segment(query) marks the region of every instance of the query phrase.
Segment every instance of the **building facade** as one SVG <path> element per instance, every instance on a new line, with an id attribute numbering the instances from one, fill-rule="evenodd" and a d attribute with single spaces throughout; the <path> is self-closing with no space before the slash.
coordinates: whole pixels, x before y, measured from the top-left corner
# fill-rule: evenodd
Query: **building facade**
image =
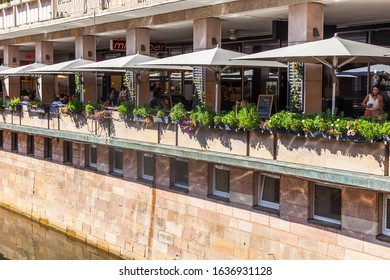
<path id="1" fill-rule="evenodd" d="M 3 207 L 11 209 L 94 245 L 130 259 L 390 259 L 389 174 L 389 146 L 384 143 L 359 143 L 250 131 L 232 131 L 200 127 L 188 133 L 173 123 L 141 123 L 121 118 L 115 111 L 113 118 L 100 123 L 80 115 L 67 115 L 32 111 L 23 105 L 20 111 L 5 110 L 0 121 L 1 167 L 0 202 Z M 118 45 L 120 54 L 144 53 L 165 56 L 213 47 L 218 44 L 247 53 L 328 37 L 327 30 L 338 31 L 350 38 L 370 40 L 386 45 L 385 35 L 388 23 L 379 10 L 361 17 L 360 22 L 353 21 L 355 9 L 365 7 L 363 1 L 277 1 L 209 1 L 208 5 L 194 1 L 168 1 L 95 1 L 12 1 L 1 4 L 2 26 L 0 41 L 3 51 L 3 61 L 6 66 L 18 66 L 27 59 L 49 64 L 75 58 L 104 59 L 116 52 L 108 45 L 126 43 L 126 49 Z M 305 112 L 319 112 L 326 92 L 326 77 L 320 65 L 305 65 Z M 41 76 L 40 80 L 42 99 L 50 101 L 58 91 L 61 77 Z M 100 85 L 98 75 L 91 75 L 85 79 L 87 100 L 96 100 Z M 9 77 L 4 81 L 7 92 L 11 97 L 19 96 L 23 81 L 18 77 Z M 270 81 L 268 70 L 253 72 L 251 87 L 266 90 L 261 81 Z M 143 74 L 141 95 L 145 104 L 148 100 L 150 83 L 154 75 Z M 206 91 L 214 92 L 213 73 L 206 73 Z M 209 95 L 207 102 L 214 105 L 213 95 Z M 379 5 L 390 5 L 385 1 L 377 1 Z M 245 79 L 245 71 L 241 69 L 240 75 Z M 341 17 L 350 21 L 341 23 Z M 107 81 L 112 85 L 116 78 Z"/>

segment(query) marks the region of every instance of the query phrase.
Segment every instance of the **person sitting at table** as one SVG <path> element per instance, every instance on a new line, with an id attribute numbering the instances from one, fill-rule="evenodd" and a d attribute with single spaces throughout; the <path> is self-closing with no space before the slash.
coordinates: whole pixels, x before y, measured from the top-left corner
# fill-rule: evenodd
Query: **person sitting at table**
<path id="1" fill-rule="evenodd" d="M 154 91 L 153 93 L 153 97 L 150 101 L 149 103 L 150 107 L 155 108 L 159 106 L 160 104 L 160 96 L 159 91 Z"/>

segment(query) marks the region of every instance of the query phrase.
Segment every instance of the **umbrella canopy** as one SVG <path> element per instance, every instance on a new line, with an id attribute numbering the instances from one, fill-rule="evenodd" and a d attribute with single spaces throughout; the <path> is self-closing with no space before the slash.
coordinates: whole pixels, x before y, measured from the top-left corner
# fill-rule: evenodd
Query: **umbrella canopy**
<path id="1" fill-rule="evenodd" d="M 340 72 L 340 73 L 347 74 L 355 75 L 360 76 L 365 76 L 369 73 L 367 72 L 370 71 L 370 75 L 373 75 L 377 73 L 379 74 L 381 73 L 385 74 L 389 74 L 390 72 L 390 67 L 389 65 L 381 64 L 376 64 L 374 65 L 370 65 L 370 67 L 363 67 L 355 68 Z M 367 69 L 369 68 L 370 70 Z"/>
<path id="2" fill-rule="evenodd" d="M 390 49 L 374 45 L 348 40 L 339 38 L 336 33 L 335 36 L 329 39 L 322 40 L 295 45 L 253 54 L 238 58 L 238 59 L 251 60 L 271 60 L 283 62 L 322 63 L 332 70 L 332 111 L 334 114 L 335 102 L 335 98 L 337 78 L 337 73 L 339 68 L 349 63 L 383 63 L 390 62 L 390 56 L 386 56 L 390 53 Z"/>
<path id="3" fill-rule="evenodd" d="M 6 69 L 2 71 L 0 71 L 0 76 L 18 76 L 30 75 L 34 74 L 30 72 L 31 70 L 41 68 L 47 66 L 47 65 L 39 63 L 36 62 L 36 63 L 26 65 L 13 68 Z"/>
<path id="4" fill-rule="evenodd" d="M 178 70 L 193 70 L 189 67 L 168 67 L 158 66 L 160 67 L 153 66 L 147 67 L 143 66 L 139 66 L 140 63 L 145 63 L 156 60 L 156 58 L 150 56 L 144 55 L 137 53 L 137 54 L 125 56 L 97 62 L 92 63 L 87 65 L 77 66 L 72 69 L 75 71 L 99 71 L 108 72 L 112 71 L 117 72 L 117 71 L 121 72 L 125 72 L 130 70 L 139 69 L 157 69 Z"/>
<path id="5" fill-rule="evenodd" d="M 206 67 L 214 71 L 222 71 L 228 68 L 233 67 L 246 67 L 250 68 L 255 67 L 276 67 L 285 68 L 286 66 L 285 64 L 274 61 L 265 61 L 259 62 L 239 60 L 231 60 L 231 59 L 243 56 L 243 53 L 227 50 L 221 48 L 217 46 L 216 48 L 210 49 L 183 54 L 165 58 L 159 59 L 149 62 L 140 63 L 139 65 L 150 66 L 154 65 L 165 66 L 173 65 L 182 66 L 201 66 Z"/>
<path id="6" fill-rule="evenodd" d="M 257 67 L 279 67 L 286 68 L 285 64 L 274 61 L 261 61 L 230 60 L 234 58 L 240 57 L 244 54 L 241 53 L 223 49 L 217 46 L 216 48 L 199 51 L 165 58 L 139 64 L 139 65 L 150 66 L 156 65 L 163 66 L 171 66 L 175 65 L 180 66 L 199 66 L 208 68 L 216 73 L 215 111 L 218 112 L 218 106 L 219 86 L 221 78 L 221 72 L 231 67 L 246 67 L 250 68 Z"/>
<path id="7" fill-rule="evenodd" d="M 6 66 L 5 66 L 1 65 L 0 68 L 0 72 L 6 70 L 11 68 Z"/>
<path id="8" fill-rule="evenodd" d="M 67 74 L 77 72 L 73 70 L 73 68 L 79 66 L 84 66 L 93 63 L 94 61 L 82 59 L 80 58 L 78 59 L 63 62 L 50 65 L 45 65 L 45 67 L 42 67 L 35 69 L 30 70 L 31 73 L 36 74 Z"/>

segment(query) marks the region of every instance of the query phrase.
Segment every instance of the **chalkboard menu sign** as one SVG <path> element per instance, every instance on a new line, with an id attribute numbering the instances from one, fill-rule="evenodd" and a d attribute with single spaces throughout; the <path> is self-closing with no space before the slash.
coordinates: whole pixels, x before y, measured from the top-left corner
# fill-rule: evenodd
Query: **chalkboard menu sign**
<path id="1" fill-rule="evenodd" d="M 259 95 L 258 99 L 257 108 L 258 113 L 261 118 L 269 118 L 271 114 L 273 102 L 274 95 Z"/>

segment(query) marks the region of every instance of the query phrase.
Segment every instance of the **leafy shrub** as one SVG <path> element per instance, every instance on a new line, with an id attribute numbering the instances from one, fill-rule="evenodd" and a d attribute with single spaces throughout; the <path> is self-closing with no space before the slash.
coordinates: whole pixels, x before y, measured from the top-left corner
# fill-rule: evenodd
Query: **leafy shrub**
<path id="1" fill-rule="evenodd" d="M 209 107 L 205 107 L 197 106 L 196 110 L 191 113 L 190 116 L 190 120 L 202 125 L 207 126 L 211 126 L 213 123 L 215 113 Z"/>
<path id="2" fill-rule="evenodd" d="M 131 101 L 122 101 L 118 107 L 118 110 L 119 114 L 123 117 L 128 116 L 133 112 L 134 108 L 134 103 Z"/>
<path id="3" fill-rule="evenodd" d="M 99 103 L 95 102 L 93 102 L 89 101 L 87 105 L 86 104 L 85 109 L 87 116 L 90 116 L 94 114 L 95 110 L 99 110 L 101 109 L 101 105 Z"/>
<path id="4" fill-rule="evenodd" d="M 15 97 L 11 99 L 10 100 L 8 104 L 10 110 L 16 110 L 18 105 L 20 104 L 20 99 L 19 97 Z"/>
<path id="5" fill-rule="evenodd" d="M 133 110 L 133 114 L 138 117 L 145 118 L 149 117 L 151 114 L 151 107 L 150 109 L 149 105 L 143 105 L 145 106 L 140 106 L 136 108 Z"/>
<path id="6" fill-rule="evenodd" d="M 236 110 L 235 109 L 225 114 L 222 118 L 222 123 L 227 125 L 231 127 L 238 127 L 238 122 Z"/>
<path id="7" fill-rule="evenodd" d="M 250 104 L 246 107 L 240 109 L 237 114 L 237 118 L 239 126 L 240 127 L 242 128 L 251 130 L 252 129 L 258 128 L 261 120 L 258 114 L 256 107 L 256 105 L 252 103 L 253 104 Z"/>
<path id="8" fill-rule="evenodd" d="M 223 117 L 228 113 L 225 111 L 221 111 L 221 112 L 215 115 L 213 120 L 214 124 L 221 124 L 224 122 L 222 121 Z"/>
<path id="9" fill-rule="evenodd" d="M 157 117 L 162 118 L 168 115 L 169 114 L 169 110 L 168 110 L 165 108 L 158 108 L 156 114 Z"/>
<path id="10" fill-rule="evenodd" d="M 184 106 L 184 104 L 180 103 L 178 103 L 172 107 L 170 113 L 170 114 L 172 121 L 179 122 L 181 122 L 186 116 L 187 118 L 187 112 Z"/>
<path id="11" fill-rule="evenodd" d="M 83 109 L 83 103 L 81 101 L 77 100 L 70 100 L 68 103 L 69 114 L 70 113 L 78 113 L 82 111 Z"/>

